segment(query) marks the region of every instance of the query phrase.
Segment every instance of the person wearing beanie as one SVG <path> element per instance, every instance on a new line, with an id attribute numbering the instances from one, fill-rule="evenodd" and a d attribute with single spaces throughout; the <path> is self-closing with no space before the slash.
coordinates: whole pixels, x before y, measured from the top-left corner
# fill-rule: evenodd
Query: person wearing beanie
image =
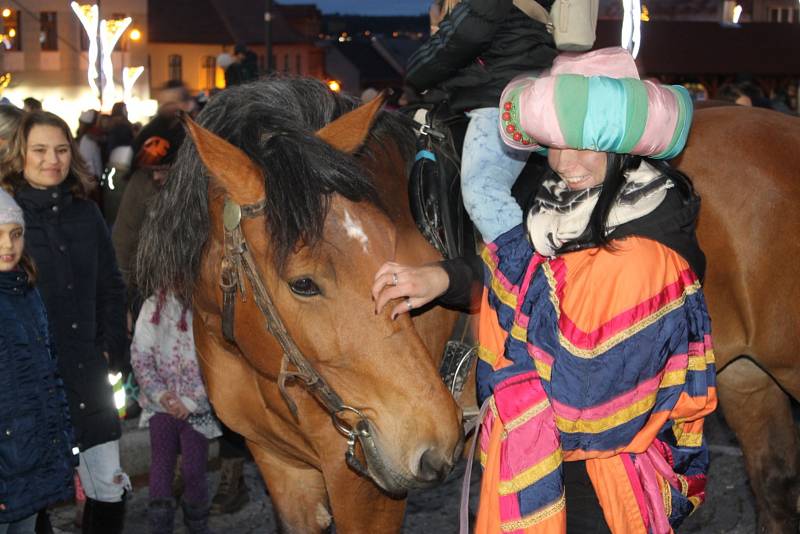
<path id="1" fill-rule="evenodd" d="M 502 93 L 498 124 L 492 125 L 511 149 L 546 152 L 548 168 L 535 184 L 532 204 L 503 211 L 497 206 L 512 204 L 510 177 L 487 168 L 461 187 L 485 198 L 470 208 L 470 215 L 487 244 L 482 253 L 483 272 L 471 276 L 441 267 L 386 265 L 379 270 L 372 290 L 379 310 L 394 298 L 413 298 L 417 307 L 479 277 L 486 277 L 480 310 L 477 387 L 482 416 L 478 442 L 483 471 L 475 532 L 482 534 L 511 531 L 529 534 L 671 533 L 704 501 L 709 458 L 703 435 L 703 419 L 716 408 L 715 370 L 709 318 L 702 287 L 706 259 L 694 236 L 700 203 L 689 178 L 665 162 L 682 151 L 691 127 L 692 105 L 686 89 L 639 80 L 633 58 L 625 49 L 615 48 L 558 57 L 549 73 L 515 78 Z"/>
<path id="2" fill-rule="evenodd" d="M 119 453 L 120 423 L 109 378 L 110 371 L 121 367 L 126 347 L 124 287 L 116 262 L 106 224 L 96 204 L 86 197 L 92 183 L 66 123 L 56 115 L 45 112 L 33 112 L 25 115 L 5 157 L 0 163 L 4 173 L 0 178 L 0 186 L 12 192 L 24 215 L 26 229 L 25 250 L 35 262 L 38 270 L 38 287 L 47 310 L 59 372 L 65 386 L 71 419 L 75 430 L 75 447 L 80 454 L 78 474 L 87 497 L 82 526 L 84 534 L 120 534 L 123 528 L 125 507 L 124 494 L 130 487 L 127 475 L 122 471 Z"/>
<path id="3" fill-rule="evenodd" d="M 34 534 L 37 512 L 57 502 L 69 499 L 73 494 L 73 474 L 78 458 L 73 452 L 74 439 L 64 387 L 58 373 L 55 349 L 50 333 L 44 303 L 35 287 L 36 271 L 30 258 L 24 253 L 25 225 L 23 211 L 6 191 L 0 188 L 0 320 L 3 324 L 0 333 L 0 422 L 3 438 L 0 442 L 0 515 L 0 534 Z"/>

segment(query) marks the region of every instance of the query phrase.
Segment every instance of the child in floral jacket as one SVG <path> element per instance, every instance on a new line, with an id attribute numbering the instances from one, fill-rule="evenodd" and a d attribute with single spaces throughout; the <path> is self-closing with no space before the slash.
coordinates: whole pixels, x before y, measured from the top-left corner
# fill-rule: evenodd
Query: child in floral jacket
<path id="1" fill-rule="evenodd" d="M 171 496 L 171 485 L 178 454 L 182 455 L 181 469 L 185 482 L 185 491 L 182 503 L 185 523 L 191 534 L 208 533 L 209 502 L 206 475 L 209 440 L 222 434 L 220 426 L 210 406 L 197 362 L 191 324 L 191 310 L 179 302 L 171 292 L 162 291 L 144 303 L 137 321 L 131 350 L 132 366 L 141 391 L 139 401 L 143 409 L 140 425 L 150 427 L 151 451 L 149 525 L 152 533 L 172 533 L 174 518 L 174 506 Z"/>

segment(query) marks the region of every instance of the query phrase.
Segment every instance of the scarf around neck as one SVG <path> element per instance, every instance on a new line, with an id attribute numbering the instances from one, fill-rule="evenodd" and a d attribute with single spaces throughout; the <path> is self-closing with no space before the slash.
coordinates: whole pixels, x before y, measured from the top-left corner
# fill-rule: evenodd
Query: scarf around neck
<path id="1" fill-rule="evenodd" d="M 557 177 L 543 181 L 528 214 L 526 224 L 529 238 L 535 250 L 543 256 L 552 257 L 558 254 L 568 243 L 587 237 L 589 221 L 602 189 L 602 184 L 591 188 L 574 191 L 569 189 L 564 181 Z M 606 226 L 606 236 L 619 226 L 650 214 L 663 202 L 667 194 L 667 190 L 673 187 L 672 181 L 643 160 L 637 169 L 629 171 L 625 174 L 625 183 L 610 211 Z"/>

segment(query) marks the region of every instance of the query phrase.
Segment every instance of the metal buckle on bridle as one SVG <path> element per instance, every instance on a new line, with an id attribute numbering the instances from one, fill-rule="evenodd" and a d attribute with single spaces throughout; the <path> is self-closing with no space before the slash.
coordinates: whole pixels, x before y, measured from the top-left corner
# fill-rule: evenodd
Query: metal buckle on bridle
<path id="1" fill-rule="evenodd" d="M 429 135 L 436 138 L 443 141 L 446 137 L 446 135 L 440 131 L 435 129 L 431 126 L 427 124 L 420 124 L 418 129 L 419 135 Z"/>

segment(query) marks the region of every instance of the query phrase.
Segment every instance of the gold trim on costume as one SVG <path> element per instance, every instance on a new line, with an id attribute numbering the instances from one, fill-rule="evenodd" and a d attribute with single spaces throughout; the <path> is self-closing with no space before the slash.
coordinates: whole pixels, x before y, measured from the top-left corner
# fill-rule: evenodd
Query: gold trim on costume
<path id="1" fill-rule="evenodd" d="M 667 314 L 682 306 L 685 302 L 686 296 L 696 293 L 701 287 L 700 282 L 696 281 L 692 284 L 685 287 L 681 296 L 663 307 L 593 348 L 589 349 L 583 349 L 579 348 L 566 338 L 559 329 L 559 336 L 560 344 L 576 357 L 590 359 L 606 352 L 614 346 L 658 321 Z M 557 285 L 550 263 L 543 263 L 542 267 L 550 287 L 549 295 L 559 320 L 561 316 L 561 309 L 560 302 L 556 294 Z"/>
<path id="2" fill-rule="evenodd" d="M 656 398 L 656 391 L 646 397 L 624 408 L 613 414 L 603 418 L 594 420 L 588 420 L 580 419 L 573 421 L 556 415 L 556 422 L 559 429 L 563 432 L 600 433 L 628 422 L 634 418 L 646 413 L 653 408 Z"/>
<path id="3" fill-rule="evenodd" d="M 508 422 L 504 426 L 506 431 L 509 432 L 520 426 L 521 426 L 535 417 L 548 407 L 550 406 L 550 401 L 546 398 L 533 406 L 527 409 L 524 413 Z"/>
<path id="4" fill-rule="evenodd" d="M 550 455 L 544 458 L 535 465 L 525 470 L 516 476 L 511 480 L 499 482 L 498 489 L 499 495 L 509 495 L 521 491 L 556 470 L 562 464 L 562 451 L 560 447 Z"/>
<path id="5" fill-rule="evenodd" d="M 562 492 L 561 498 L 553 504 L 539 510 L 532 514 L 517 520 L 506 522 L 501 525 L 502 532 L 511 532 L 529 527 L 541 522 L 561 512 L 565 507 L 565 498 Z"/>

